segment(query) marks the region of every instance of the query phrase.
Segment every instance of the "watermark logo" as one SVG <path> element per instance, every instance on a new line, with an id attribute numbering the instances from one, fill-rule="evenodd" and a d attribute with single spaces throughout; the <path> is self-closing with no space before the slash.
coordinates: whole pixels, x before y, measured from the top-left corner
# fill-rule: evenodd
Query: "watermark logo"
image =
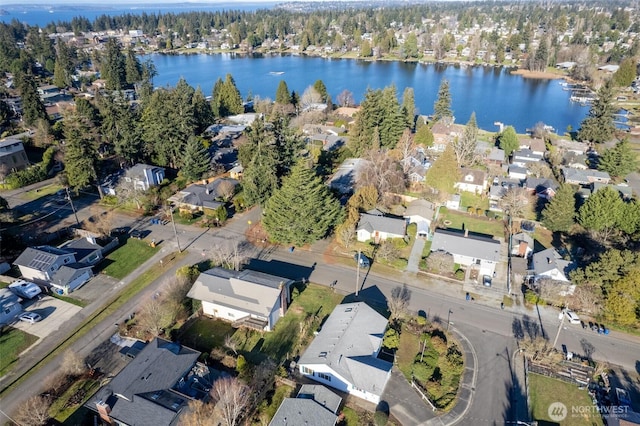
<path id="1" fill-rule="evenodd" d="M 548 411 L 548 415 L 551 421 L 559 422 L 563 420 L 567 417 L 568 411 L 566 405 L 561 402 L 555 402 L 549 405 Z"/>

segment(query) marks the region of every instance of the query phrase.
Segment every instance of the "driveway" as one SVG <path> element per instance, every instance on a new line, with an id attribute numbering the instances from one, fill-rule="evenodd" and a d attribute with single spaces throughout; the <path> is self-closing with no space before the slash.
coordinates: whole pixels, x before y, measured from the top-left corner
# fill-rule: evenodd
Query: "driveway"
<path id="1" fill-rule="evenodd" d="M 36 312 L 42 316 L 42 320 L 33 324 L 21 321 L 17 321 L 12 326 L 16 328 L 38 337 L 41 339 L 48 336 L 60 328 L 65 322 L 71 318 L 83 308 L 72 304 L 49 296 L 44 296 L 42 299 L 29 302 L 29 306 L 24 310 L 30 312 Z"/>
<path id="2" fill-rule="evenodd" d="M 435 418 L 436 414 L 410 385 L 400 371 L 395 366 L 391 372 L 389 380 L 381 399 L 388 403 L 390 412 L 403 426 L 410 426 L 419 425 L 428 420 Z"/>

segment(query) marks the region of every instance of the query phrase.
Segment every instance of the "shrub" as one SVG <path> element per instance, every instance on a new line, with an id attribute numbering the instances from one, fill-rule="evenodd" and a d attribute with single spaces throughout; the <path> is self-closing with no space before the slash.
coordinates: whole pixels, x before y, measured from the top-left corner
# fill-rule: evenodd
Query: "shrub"
<path id="1" fill-rule="evenodd" d="M 454 274 L 456 279 L 461 280 L 463 280 L 465 277 L 465 271 L 462 269 L 457 269 Z"/>
<path id="2" fill-rule="evenodd" d="M 423 326 L 427 324 L 427 320 L 425 317 L 421 316 L 418 316 L 414 318 L 416 318 L 416 322 L 419 326 Z"/>
<path id="3" fill-rule="evenodd" d="M 470 206 L 467 209 L 467 213 L 471 214 L 472 215 L 476 212 L 475 208 Z"/>
<path id="4" fill-rule="evenodd" d="M 544 302 L 543 301 L 536 292 L 530 289 L 526 289 L 524 296 L 524 299 L 526 303 L 535 305 L 537 304 L 541 304 Z"/>
<path id="5" fill-rule="evenodd" d="M 189 220 L 193 219 L 193 215 L 190 211 L 182 210 L 181 210 L 179 214 L 181 218 L 186 219 L 184 220 Z"/>
<path id="6" fill-rule="evenodd" d="M 388 415 L 386 412 L 382 411 L 376 411 L 374 415 L 374 422 L 376 426 L 385 426 L 388 422 Z"/>
<path id="7" fill-rule="evenodd" d="M 496 213 L 492 211 L 487 211 L 486 216 L 490 219 L 494 219 L 496 217 Z"/>
<path id="8" fill-rule="evenodd" d="M 480 216 L 484 215 L 484 210 L 481 208 L 476 208 L 476 213 L 479 217 Z"/>
<path id="9" fill-rule="evenodd" d="M 407 227 L 406 234 L 407 232 L 407 235 L 413 238 L 416 236 L 417 232 L 417 224 L 415 223 L 410 223 Z"/>

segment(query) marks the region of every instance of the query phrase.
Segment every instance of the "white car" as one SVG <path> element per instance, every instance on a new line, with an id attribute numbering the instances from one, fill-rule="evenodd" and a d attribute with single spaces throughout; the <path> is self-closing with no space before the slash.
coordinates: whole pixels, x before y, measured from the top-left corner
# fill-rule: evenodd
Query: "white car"
<path id="1" fill-rule="evenodd" d="M 564 312 L 568 320 L 571 324 L 581 324 L 581 321 L 579 317 L 572 311 L 568 309 L 565 309 Z"/>
<path id="2" fill-rule="evenodd" d="M 34 312 L 27 312 L 23 313 L 18 317 L 20 321 L 28 322 L 32 324 L 41 320 L 42 318 L 40 315 Z"/>

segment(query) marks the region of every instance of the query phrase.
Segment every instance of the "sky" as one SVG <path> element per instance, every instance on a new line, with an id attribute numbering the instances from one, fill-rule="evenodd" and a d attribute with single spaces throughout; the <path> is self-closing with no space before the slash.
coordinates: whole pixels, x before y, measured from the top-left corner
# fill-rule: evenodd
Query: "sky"
<path id="1" fill-rule="evenodd" d="M 191 0 L 187 1 L 173 0 L 109 0 L 108 6 L 127 5 L 133 4 L 138 5 L 176 4 L 183 4 L 187 3 L 198 4 L 213 4 L 211 5 L 222 4 L 227 5 L 237 3 L 277 3 L 290 1 L 292 0 L 216 0 Z M 14 5 L 18 4 L 23 5 L 27 4 L 32 5 L 45 5 L 53 8 L 57 5 L 105 6 L 105 3 L 101 3 L 97 0 L 90 0 L 86 2 L 82 2 L 78 0 L 56 0 L 50 3 L 42 0 L 25 0 L 21 1 L 13 0 L 0 1 L 0 9 L 2 4 L 9 5 Z M 306 1 L 326 1 L 324 0 L 303 0 Z M 348 0 L 351 1 L 365 1 L 363 0 Z"/>

